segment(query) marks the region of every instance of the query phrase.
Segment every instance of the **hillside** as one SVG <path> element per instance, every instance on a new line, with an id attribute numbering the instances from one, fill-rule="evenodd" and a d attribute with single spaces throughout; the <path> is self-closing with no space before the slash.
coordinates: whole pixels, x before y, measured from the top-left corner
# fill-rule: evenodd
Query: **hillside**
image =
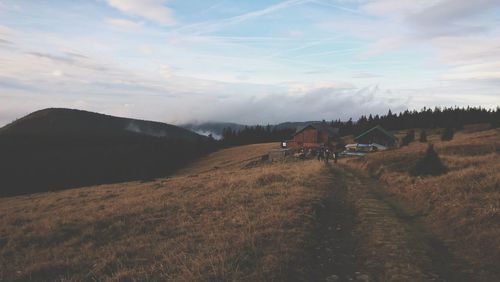
<path id="1" fill-rule="evenodd" d="M 240 146 L 214 152 L 191 163 L 168 177 L 151 180 L 93 186 L 50 193 L 0 198 L 0 280 L 73 281 L 89 280 L 134 281 L 150 280 L 191 281 L 498 281 L 499 274 L 495 263 L 498 259 L 498 151 L 499 131 L 465 127 L 451 142 L 438 141 L 439 128 L 429 133 L 429 140 L 435 144 L 449 170 L 446 175 L 414 178 L 408 175 L 408 171 L 425 149 L 425 144 L 415 143 L 398 149 L 370 154 L 363 158 L 344 158 L 339 163 L 327 165 L 314 159 L 300 161 L 292 158 L 282 162 L 268 163 L 261 156 L 280 145 L 275 143 Z"/>
<path id="2" fill-rule="evenodd" d="M 407 211 L 409 217 L 418 220 L 441 238 L 456 256 L 463 258 L 478 268 L 489 269 L 498 269 L 500 254 L 500 129 L 488 129 L 489 125 L 471 125 L 458 132 L 451 141 L 440 141 L 440 129 L 428 130 L 428 140 L 432 143 L 443 162 L 448 169 L 447 173 L 439 176 L 413 177 L 408 173 L 425 152 L 427 144 L 416 141 L 407 146 L 391 151 L 375 153 L 359 159 L 347 159 L 342 161 L 354 168 L 364 170 L 387 185 L 378 192 L 388 194 L 392 201 L 399 202 Z"/>
<path id="3" fill-rule="evenodd" d="M 218 281 L 272 281 L 294 279 L 304 271 L 302 249 L 308 238 L 314 218 L 314 208 L 325 196 L 327 189 L 325 178 L 320 176 L 326 172 L 324 165 L 315 161 L 268 164 L 254 162 L 269 150 L 279 145 L 274 143 L 238 147 L 215 152 L 184 169 L 178 174 L 148 182 L 132 182 L 81 188 L 57 192 L 5 198 L 0 198 L 0 278 L 7 280 L 29 280 L 33 278 L 38 281 L 68 280 L 73 281 L 87 280 Z"/>
<path id="4" fill-rule="evenodd" d="M 121 118 L 78 110 L 62 109 L 45 109 L 26 116 L 0 129 L 0 196 L 57 190 L 97 184 L 144 179 L 164 176 L 188 162 L 215 149 L 214 144 L 207 138 L 169 124 Z"/>
<path id="5" fill-rule="evenodd" d="M 74 109 L 56 108 L 50 108 L 34 112 L 11 123 L 0 129 L 0 134 L 17 135 L 52 134 L 115 134 L 134 133 L 151 136 L 160 137 L 166 137 L 170 139 L 195 140 L 201 137 L 201 136 L 183 128 L 164 123 L 111 116 L 97 113 Z"/>

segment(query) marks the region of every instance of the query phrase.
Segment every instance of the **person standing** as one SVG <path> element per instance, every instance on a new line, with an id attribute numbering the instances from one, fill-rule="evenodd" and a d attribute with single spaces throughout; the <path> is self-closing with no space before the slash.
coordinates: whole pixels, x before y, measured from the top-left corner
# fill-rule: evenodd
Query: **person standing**
<path id="1" fill-rule="evenodd" d="M 323 148 L 319 148 L 318 151 L 318 155 L 317 157 L 318 161 L 322 161 L 322 160 L 324 156 L 323 154 L 324 154 Z"/>

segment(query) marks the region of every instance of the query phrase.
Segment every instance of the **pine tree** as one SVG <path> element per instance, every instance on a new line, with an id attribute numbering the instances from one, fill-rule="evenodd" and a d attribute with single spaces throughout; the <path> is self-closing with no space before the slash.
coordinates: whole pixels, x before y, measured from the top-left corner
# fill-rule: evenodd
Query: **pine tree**
<path id="1" fill-rule="evenodd" d="M 449 126 L 447 126 L 444 130 L 441 135 L 441 140 L 444 141 L 449 141 L 453 139 L 454 133 L 453 127 Z"/>
<path id="2" fill-rule="evenodd" d="M 408 145 L 415 140 L 415 131 L 413 130 L 409 130 L 405 136 L 403 137 L 402 142 L 402 146 Z"/>
<path id="3" fill-rule="evenodd" d="M 425 154 L 423 158 L 418 161 L 415 166 L 410 172 L 411 175 L 416 176 L 422 176 L 429 175 L 436 176 L 441 174 L 446 173 L 447 169 L 445 165 L 442 162 L 437 153 L 434 149 L 432 144 L 429 144 Z"/>
<path id="4" fill-rule="evenodd" d="M 496 128 L 500 127 L 500 107 L 497 107 L 495 112 L 492 112 L 491 114 L 490 127 L 492 128 Z"/>
<path id="5" fill-rule="evenodd" d="M 421 129 L 419 141 L 423 143 L 427 142 L 427 134 L 425 129 L 423 129 L 422 131 Z"/>

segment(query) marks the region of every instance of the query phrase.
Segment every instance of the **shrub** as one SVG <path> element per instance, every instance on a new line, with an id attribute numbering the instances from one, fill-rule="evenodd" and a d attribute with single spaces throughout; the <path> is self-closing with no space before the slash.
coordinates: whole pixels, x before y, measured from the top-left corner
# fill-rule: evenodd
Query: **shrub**
<path id="1" fill-rule="evenodd" d="M 402 144 L 403 146 L 407 145 L 415 140 L 415 131 L 413 130 L 409 130 L 405 136 L 404 136 L 402 140 Z"/>
<path id="2" fill-rule="evenodd" d="M 434 149 L 432 144 L 429 144 L 427 149 L 423 158 L 418 161 L 415 166 L 410 172 L 411 175 L 416 176 L 432 175 L 435 176 L 440 175 L 447 172 L 447 168 L 442 162 L 436 151 Z"/>
<path id="3" fill-rule="evenodd" d="M 420 136 L 419 141 L 423 143 L 426 143 L 427 141 L 427 134 L 425 129 L 424 129 L 420 132 Z"/>
<path id="4" fill-rule="evenodd" d="M 452 140 L 454 135 L 454 131 L 452 127 L 446 127 L 442 133 L 441 136 L 441 140 L 444 141 L 448 141 Z"/>

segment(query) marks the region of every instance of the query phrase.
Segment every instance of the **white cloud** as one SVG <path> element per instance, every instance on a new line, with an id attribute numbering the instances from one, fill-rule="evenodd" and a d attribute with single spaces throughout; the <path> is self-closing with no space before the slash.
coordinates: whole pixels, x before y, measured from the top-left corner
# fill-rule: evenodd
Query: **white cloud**
<path id="1" fill-rule="evenodd" d="M 456 67 L 449 72 L 443 75 L 442 79 L 453 80 L 481 80 L 500 81 L 500 61 L 495 61 L 497 62 L 492 62 L 472 64 L 464 65 Z"/>
<path id="2" fill-rule="evenodd" d="M 396 37 L 388 37 L 386 38 L 382 38 L 378 40 L 370 46 L 368 50 L 361 53 L 361 57 L 364 58 L 379 55 L 398 48 L 405 46 L 407 46 L 412 43 L 419 43 L 412 38 Z"/>
<path id="3" fill-rule="evenodd" d="M 496 37 L 483 37 L 479 38 L 461 37 L 445 37 L 432 40 L 432 42 L 437 49 L 438 50 L 436 59 L 438 63 L 442 63 L 454 65 L 460 65 L 472 63 L 472 64 L 484 62 L 500 62 L 500 38 Z"/>
<path id="4" fill-rule="evenodd" d="M 10 30 L 10 28 L 6 26 L 0 25 L 0 34 L 4 35 L 9 34 L 11 34 L 13 32 L 11 28 Z"/>
<path id="5" fill-rule="evenodd" d="M 153 46 L 147 44 L 143 44 L 139 46 L 138 49 L 139 52 L 144 55 L 149 55 L 153 53 L 154 51 L 154 50 Z"/>
<path id="6" fill-rule="evenodd" d="M 376 86 L 350 89 L 333 87 L 324 87 L 312 89 L 299 95 L 277 94 L 271 94 L 260 98 L 254 97 L 230 98 L 226 100 L 202 101 L 204 106 L 198 108 L 196 113 L 199 120 L 231 121 L 250 124 L 275 123 L 290 121 L 299 121 L 329 119 L 342 118 L 340 119 L 358 118 L 361 113 L 386 113 L 389 108 L 396 112 L 405 109 L 407 100 L 403 98 L 390 99 Z M 193 118 L 188 111 L 182 118 L 188 121 Z"/>
<path id="7" fill-rule="evenodd" d="M 117 115 L 171 122 L 187 122 L 191 119 L 232 121 L 246 123 L 260 123 L 301 120 L 357 117 L 361 114 L 386 112 L 390 108 L 395 111 L 409 107 L 444 105 L 494 105 L 499 104 L 498 89 L 500 82 L 500 37 L 499 18 L 487 10 L 496 4 L 488 0 L 468 1 L 454 0 L 452 8 L 450 0 L 334 0 L 283 0 L 270 4 L 235 5 L 226 0 L 224 5 L 234 9 L 230 12 L 220 12 L 217 3 L 206 16 L 197 16 L 195 20 L 212 19 L 204 22 L 189 22 L 196 13 L 196 5 L 179 3 L 179 17 L 188 23 L 173 31 L 151 24 L 148 20 L 167 25 L 175 24 L 167 1 L 106 0 L 113 7 L 128 15 L 106 9 L 87 23 L 77 18 L 63 21 L 69 26 L 63 29 L 47 29 L 51 14 L 40 15 L 40 24 L 35 20 L 27 21 L 28 26 L 15 24 L 31 16 L 31 12 L 12 22 L 4 21 L 16 31 L 0 24 L 0 122 L 21 116 L 29 111 L 51 106 L 75 107 Z M 139 33 L 113 32 L 108 25 L 128 30 L 142 27 Z M 339 9 L 336 4 L 326 12 L 326 3 L 339 3 L 352 10 Z M 254 5 L 263 5 L 250 13 L 241 10 Z M 293 15 L 294 23 L 280 19 L 287 15 Z M 263 28 L 263 20 L 271 24 Z M 323 24 L 310 24 L 322 20 Z M 362 87 L 368 84 L 380 86 Z"/>
<path id="8" fill-rule="evenodd" d="M 64 73 L 60 70 L 55 70 L 53 71 L 52 71 L 51 75 L 55 76 L 56 77 L 60 77 L 64 75 Z"/>
<path id="9" fill-rule="evenodd" d="M 164 5 L 166 1 L 162 0 L 107 0 L 107 3 L 111 6 L 127 14 L 135 16 L 139 16 L 155 22 L 159 23 L 163 25 L 173 25 L 176 23 L 173 16 L 173 11 L 169 8 Z"/>
<path id="10" fill-rule="evenodd" d="M 475 19 L 480 15 L 490 12 L 492 8 L 500 7 L 500 2 L 497 0 L 422 0 L 404 1 L 396 0 L 377 0 L 366 3 L 362 8 L 365 12 L 395 21 L 394 24 L 402 24 L 407 26 L 411 31 L 409 35 L 413 36 L 415 35 L 427 38 L 432 37 L 474 34 L 488 30 L 487 25 L 478 24 L 478 20 L 471 22 L 470 20 Z"/>
<path id="11" fill-rule="evenodd" d="M 386 55 L 398 50 L 413 51 L 419 50 L 426 59 L 425 63 L 427 67 L 452 68 L 447 74 L 435 78 L 437 79 L 447 78 L 490 77 L 490 72 L 465 73 L 463 69 L 457 71 L 453 68 L 462 65 L 480 63 L 486 61 L 500 61 L 500 43 L 499 39 L 500 28 L 492 17 L 494 13 L 499 11 L 500 5 L 499 0 L 480 0 L 476 1 L 462 0 L 419 0 L 411 1 L 389 0 L 375 0 L 365 3 L 361 9 L 365 12 L 377 16 L 377 18 L 360 20 L 340 21 L 343 23 L 323 23 L 323 27 L 339 30 L 349 30 L 352 35 L 374 41 L 361 52 L 361 58 Z"/>
<path id="12" fill-rule="evenodd" d="M 159 71 L 162 77 L 164 77 L 166 79 L 170 79 L 174 76 L 173 71 L 171 67 L 167 65 L 163 65 L 161 66 Z"/>
<path id="13" fill-rule="evenodd" d="M 414 0 L 410 1 L 392 0 L 374 0 L 376 1 L 371 1 L 362 6 L 362 10 L 368 13 L 383 16 L 399 17 L 408 14 L 413 13 L 417 13 L 428 7 L 433 5 L 441 0 Z"/>
<path id="14" fill-rule="evenodd" d="M 141 22 L 137 22 L 125 19 L 113 18 L 109 18 L 105 20 L 106 22 L 107 23 L 115 27 L 126 29 L 137 29 L 141 27 L 142 27 L 143 24 Z"/>

